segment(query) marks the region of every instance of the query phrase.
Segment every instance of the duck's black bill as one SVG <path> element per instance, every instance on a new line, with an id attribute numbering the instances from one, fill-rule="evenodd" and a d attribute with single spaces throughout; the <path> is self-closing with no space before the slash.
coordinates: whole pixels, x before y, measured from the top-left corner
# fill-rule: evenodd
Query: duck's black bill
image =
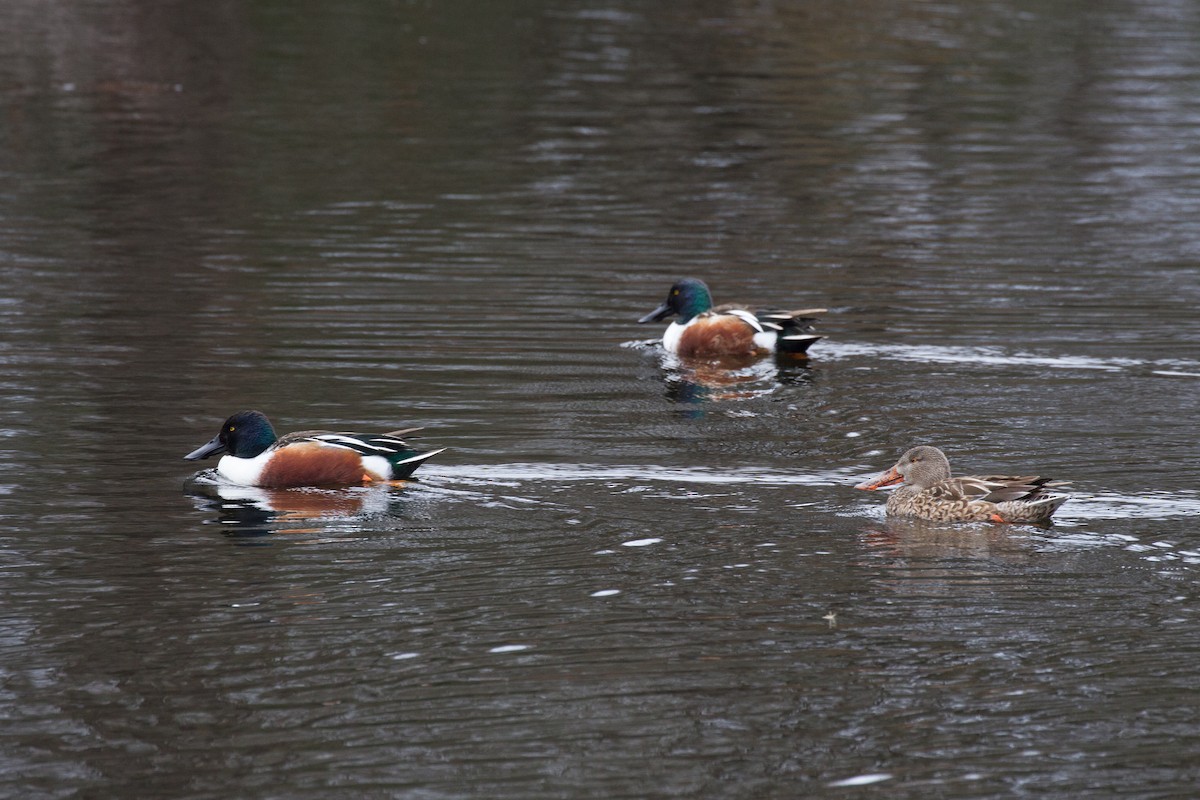
<path id="1" fill-rule="evenodd" d="M 638 324 L 662 320 L 674 313 L 674 312 L 668 303 L 665 302 L 653 311 L 638 320 Z"/>
<path id="2" fill-rule="evenodd" d="M 199 460 L 207 458 L 215 454 L 227 452 L 225 446 L 220 440 L 219 434 L 207 443 L 185 456 L 185 460 Z"/>

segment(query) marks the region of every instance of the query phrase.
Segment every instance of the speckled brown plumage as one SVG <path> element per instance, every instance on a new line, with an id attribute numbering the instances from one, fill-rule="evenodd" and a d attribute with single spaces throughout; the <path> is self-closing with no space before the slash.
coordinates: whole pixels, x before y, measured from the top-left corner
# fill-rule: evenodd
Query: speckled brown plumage
<path id="1" fill-rule="evenodd" d="M 1068 497 L 1049 491 L 1067 483 L 1038 476 L 1004 476 L 1000 475 L 952 477 L 948 459 L 937 447 L 920 446 L 908 450 L 893 467 L 876 478 L 858 485 L 858 489 L 871 490 L 903 482 L 903 486 L 893 492 L 885 504 L 888 515 L 915 517 L 935 521 L 1047 522 Z"/>

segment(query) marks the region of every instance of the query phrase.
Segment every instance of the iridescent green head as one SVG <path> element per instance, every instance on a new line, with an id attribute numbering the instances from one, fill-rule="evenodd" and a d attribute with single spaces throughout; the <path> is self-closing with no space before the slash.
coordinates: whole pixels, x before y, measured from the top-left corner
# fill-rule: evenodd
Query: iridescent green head
<path id="1" fill-rule="evenodd" d="M 640 319 L 638 323 L 643 323 L 662 320 L 674 314 L 678 315 L 680 324 L 685 324 L 696 316 L 709 310 L 713 307 L 710 291 L 704 282 L 697 279 L 685 278 L 675 282 L 670 289 L 666 300 L 656 309 Z"/>
<path id="2" fill-rule="evenodd" d="M 226 420 L 217 436 L 204 445 L 185 456 L 185 460 L 200 460 L 216 454 L 227 453 L 238 458 L 252 458 L 262 453 L 278 439 L 271 424 L 265 415 L 257 411 L 244 411 L 233 415 Z"/>

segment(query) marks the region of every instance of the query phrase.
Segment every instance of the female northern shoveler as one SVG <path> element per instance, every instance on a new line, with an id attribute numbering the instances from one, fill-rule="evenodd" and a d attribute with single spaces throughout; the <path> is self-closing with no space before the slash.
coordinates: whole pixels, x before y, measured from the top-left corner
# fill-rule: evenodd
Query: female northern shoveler
<path id="1" fill-rule="evenodd" d="M 857 489 L 872 490 L 902 482 L 906 484 L 892 493 L 885 505 L 889 515 L 916 517 L 938 521 L 1046 522 L 1069 497 L 1047 491 L 1068 483 L 1037 476 L 968 476 L 952 477 L 948 460 L 940 449 L 930 446 L 919 446 L 908 450 L 893 467 L 876 478 L 857 485 Z"/>
<path id="2" fill-rule="evenodd" d="M 380 434 L 365 434 L 312 431 L 297 432 L 278 437 L 266 416 L 259 411 L 244 411 L 233 415 L 225 421 L 219 434 L 206 444 L 185 456 L 185 460 L 201 460 L 215 454 L 225 453 L 218 463 L 217 472 L 235 484 L 272 488 L 321 487 L 345 487 L 372 481 L 400 480 L 409 477 L 421 463 L 444 450 L 422 451 L 412 449 L 399 437 L 416 429 Z"/>
<path id="3" fill-rule="evenodd" d="M 727 304 L 714 308 L 710 292 L 705 282 L 695 279 L 681 279 L 672 286 L 665 301 L 656 309 L 640 319 L 639 323 L 660 321 L 676 313 L 680 317 L 667 327 L 662 341 L 666 350 L 686 358 L 711 358 L 723 356 L 765 355 L 774 351 L 803 355 L 811 344 L 824 337 L 812 334 L 814 315 L 825 313 L 827 309 L 807 309 L 794 311 L 756 310 L 739 305 Z"/>

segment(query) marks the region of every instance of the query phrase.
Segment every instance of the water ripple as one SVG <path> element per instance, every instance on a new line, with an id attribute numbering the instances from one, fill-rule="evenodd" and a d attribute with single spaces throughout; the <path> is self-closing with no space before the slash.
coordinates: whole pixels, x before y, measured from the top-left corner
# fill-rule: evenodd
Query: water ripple
<path id="1" fill-rule="evenodd" d="M 1200 376 L 1200 374 L 1177 371 L 1188 368 L 1200 369 L 1200 362 L 1175 359 L 1146 359 L 1073 355 L 1043 355 L 1019 351 L 1013 352 L 1000 347 L 913 345 L 831 341 L 822 346 L 821 356 L 830 360 L 869 357 L 885 360 L 927 363 L 977 365 L 995 365 L 1021 367 L 1044 367 L 1073 370 L 1123 371 L 1135 367 L 1169 367 L 1176 371 L 1163 371 L 1155 370 L 1155 374 Z"/>

